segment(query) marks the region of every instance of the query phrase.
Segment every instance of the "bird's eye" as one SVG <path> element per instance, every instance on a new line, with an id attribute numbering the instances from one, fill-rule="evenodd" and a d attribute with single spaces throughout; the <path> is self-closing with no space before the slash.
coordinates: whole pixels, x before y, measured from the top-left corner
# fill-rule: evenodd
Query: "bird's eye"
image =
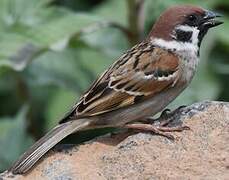
<path id="1" fill-rule="evenodd" d="M 195 22 L 197 20 L 197 16 L 193 15 L 189 15 L 191 16 L 188 16 L 188 20 L 192 22 Z"/>

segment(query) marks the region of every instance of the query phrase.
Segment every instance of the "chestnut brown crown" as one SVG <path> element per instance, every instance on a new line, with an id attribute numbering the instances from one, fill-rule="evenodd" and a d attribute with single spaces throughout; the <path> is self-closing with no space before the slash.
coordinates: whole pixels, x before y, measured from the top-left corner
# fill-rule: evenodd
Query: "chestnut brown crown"
<path id="1" fill-rule="evenodd" d="M 174 6 L 169 8 L 163 12 L 156 22 L 151 31 L 149 35 L 150 38 L 160 38 L 166 40 L 172 40 L 172 38 L 171 34 L 175 28 L 179 25 L 187 25 L 193 27 L 197 27 L 200 31 L 200 38 L 202 38 L 207 32 L 209 28 L 222 24 L 222 22 L 220 21 L 215 20 L 216 17 L 220 17 L 220 15 L 211 11 L 208 11 L 202 8 L 197 6 L 187 5 L 180 5 L 178 6 Z"/>

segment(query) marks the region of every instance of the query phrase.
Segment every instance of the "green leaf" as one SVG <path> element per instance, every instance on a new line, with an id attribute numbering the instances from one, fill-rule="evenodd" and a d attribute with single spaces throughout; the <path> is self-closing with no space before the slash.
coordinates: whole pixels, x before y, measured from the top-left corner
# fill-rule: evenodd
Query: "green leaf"
<path id="1" fill-rule="evenodd" d="M 223 18 L 224 24 L 221 25 L 221 27 L 217 28 L 216 33 L 217 31 L 217 36 L 220 42 L 224 43 L 223 44 L 227 49 L 228 51 L 229 49 L 229 38 L 228 34 L 229 30 L 229 17 L 227 16 L 226 16 Z"/>
<path id="2" fill-rule="evenodd" d="M 43 8 L 48 5 L 51 1 L 52 0 L 38 0 L 40 1 L 32 0 L 1 0 L 0 3 L 0 21 L 1 25 L 0 28 L 8 28 L 19 24 L 27 26 L 32 26 L 36 24 L 41 21 L 41 19 L 49 14 L 49 12 L 47 8 Z"/>
<path id="3" fill-rule="evenodd" d="M 101 17 L 107 17 L 105 18 L 109 21 L 115 22 L 121 24 L 125 26 L 127 26 L 128 23 L 127 4 L 125 0 L 110 0 L 108 1 L 104 1 L 100 6 L 96 7 L 93 11 L 93 13 Z"/>
<path id="4" fill-rule="evenodd" d="M 83 29 L 101 21 L 101 19 L 92 15 L 79 13 L 72 13 L 68 12 L 65 16 L 57 18 L 42 24 L 43 25 L 28 30 L 28 31 L 23 32 L 23 35 L 30 38 L 34 44 L 42 47 L 49 48 L 50 48 L 61 41 L 66 41 L 66 45 L 71 38 L 82 31 Z M 62 49 L 66 46 L 62 46 L 64 47 L 59 49 Z"/>
<path id="5" fill-rule="evenodd" d="M 57 125 L 59 120 L 70 110 L 79 97 L 79 96 L 80 95 L 75 92 L 64 89 L 58 89 L 49 100 L 46 110 L 45 115 L 46 122 L 45 126 L 45 130 L 47 131 Z"/>
<path id="6" fill-rule="evenodd" d="M 121 54 L 125 52 L 125 50 L 129 48 L 129 44 L 127 39 L 126 37 L 120 30 L 112 28 L 103 28 L 105 29 L 101 29 L 98 31 L 82 36 L 79 38 L 82 40 L 87 44 L 92 47 L 97 49 L 103 53 L 114 59 L 114 60 L 118 58 L 122 55 Z"/>
<path id="7" fill-rule="evenodd" d="M 84 70 L 85 68 L 93 73 L 94 77 L 92 77 L 92 80 L 94 80 L 108 68 L 112 63 L 115 59 L 110 58 L 112 57 L 107 56 L 103 53 L 93 49 L 86 48 L 82 49 L 79 49 L 77 52 L 78 57 L 80 62 L 81 62 L 81 66 Z"/>
<path id="8" fill-rule="evenodd" d="M 24 75 L 28 82 L 33 86 L 37 86 L 52 85 L 56 86 L 70 89 L 78 91 L 82 91 L 83 87 L 87 86 L 88 84 L 87 80 L 84 75 L 84 73 L 80 67 L 77 65 L 79 64 L 78 59 L 73 50 L 64 50 L 66 51 L 57 52 L 53 52 L 49 51 L 43 54 L 30 64 L 26 70 Z"/>
<path id="9" fill-rule="evenodd" d="M 27 108 L 25 107 L 21 109 L 21 111 L 14 117 L 9 117 L 1 118 L 0 121 L 0 169 L 3 170 L 7 167 L 21 155 L 21 153 L 25 151 L 27 147 L 33 143 L 33 142 L 31 138 L 26 134 L 26 118 Z"/>
<path id="10" fill-rule="evenodd" d="M 46 6 L 50 1 L 48 0 L 44 0 L 40 1 L 32 0 L 28 2 L 25 0 L 11 0 L 7 1 L 3 0 L 2 5 L 3 10 L 0 14 L 0 67 L 8 67 L 21 72 L 27 65 L 31 61 L 45 51 L 50 50 L 60 51 L 67 47 L 71 38 L 77 38 L 79 34 L 90 26 L 92 26 L 99 22 L 105 21 L 104 20 L 95 16 L 95 15 L 79 13 L 74 13 L 65 9 Z"/>
<path id="11" fill-rule="evenodd" d="M 37 47 L 30 43 L 28 39 L 24 37 L 17 34 L 11 33 L 4 33 L 0 38 L 0 67 L 9 67 L 15 70 L 19 71 L 23 70 L 26 66 L 33 58 L 35 56 L 41 52 L 41 49 L 37 48 Z"/>

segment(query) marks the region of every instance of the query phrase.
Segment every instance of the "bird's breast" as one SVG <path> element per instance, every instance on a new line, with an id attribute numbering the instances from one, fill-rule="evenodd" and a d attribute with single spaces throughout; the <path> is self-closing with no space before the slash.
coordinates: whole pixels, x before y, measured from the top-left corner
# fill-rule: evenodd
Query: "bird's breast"
<path id="1" fill-rule="evenodd" d="M 179 57 L 181 58 L 180 63 L 181 61 L 180 66 L 181 76 L 184 81 L 186 82 L 190 82 L 192 79 L 196 71 L 199 60 L 198 55 L 197 57 L 197 53 L 193 52 L 187 52 L 189 53 L 185 53 Z"/>

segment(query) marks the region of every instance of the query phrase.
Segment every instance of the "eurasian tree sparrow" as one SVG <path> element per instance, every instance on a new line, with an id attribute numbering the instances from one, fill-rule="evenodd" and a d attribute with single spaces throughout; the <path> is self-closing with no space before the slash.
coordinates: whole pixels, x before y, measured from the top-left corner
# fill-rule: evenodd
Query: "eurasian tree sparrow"
<path id="1" fill-rule="evenodd" d="M 190 83 L 196 71 L 199 59 L 199 49 L 204 36 L 210 28 L 223 24 L 215 18 L 220 16 L 210 11 L 194 6 L 185 5 L 172 7 L 166 10 L 159 18 L 146 39 L 129 50 L 125 53 L 96 80 L 85 94 L 81 97 L 79 101 L 66 116 L 62 119 L 58 125 L 38 141 L 26 152 L 19 159 L 9 170 L 14 174 L 21 174 L 26 172 L 51 148 L 67 136 L 77 131 L 88 129 L 108 127 L 118 127 L 133 128 L 152 131 L 163 135 L 162 131 L 171 130 L 169 127 L 156 127 L 150 124 L 138 124 L 134 122 L 153 115 L 161 111 L 183 91 Z M 175 129 L 176 130 L 182 130 L 182 127 Z"/>

